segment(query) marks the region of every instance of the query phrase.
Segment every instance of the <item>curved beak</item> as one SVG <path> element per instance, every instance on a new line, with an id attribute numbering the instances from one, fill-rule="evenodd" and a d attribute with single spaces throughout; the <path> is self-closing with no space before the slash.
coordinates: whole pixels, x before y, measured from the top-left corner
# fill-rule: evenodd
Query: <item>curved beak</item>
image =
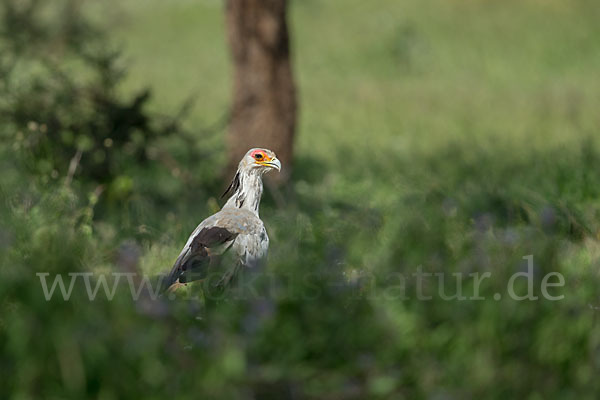
<path id="1" fill-rule="evenodd" d="M 276 169 L 279 171 L 281 170 L 281 163 L 277 158 L 273 158 L 269 161 L 264 163 L 264 164 Z"/>

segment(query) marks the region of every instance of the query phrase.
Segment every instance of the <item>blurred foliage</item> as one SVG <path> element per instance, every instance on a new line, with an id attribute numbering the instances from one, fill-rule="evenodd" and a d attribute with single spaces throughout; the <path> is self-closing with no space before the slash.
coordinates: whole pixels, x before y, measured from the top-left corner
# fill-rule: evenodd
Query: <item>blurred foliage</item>
<path id="1" fill-rule="evenodd" d="M 7 0 L 2 2 L 0 41 L 0 51 L 2 55 L 0 93 L 0 120 L 2 124 L 2 140 L 10 144 L 20 159 L 20 165 L 44 184 L 54 181 L 62 181 L 69 185 L 74 180 L 88 190 L 106 191 L 100 202 L 119 203 L 131 198 L 136 189 L 134 179 L 143 179 L 126 172 L 135 169 L 147 171 L 147 179 L 172 180 L 172 175 L 188 177 L 189 173 L 179 163 L 201 155 L 193 144 L 195 140 L 184 131 L 181 122 L 190 104 L 185 104 L 175 116 L 160 115 L 145 110 L 151 93 L 147 88 L 127 96 L 119 94 L 118 87 L 125 75 L 120 54 L 102 31 L 81 14 L 82 1 L 76 0 L 53 2 Z M 147 195 L 155 201 L 169 201 L 172 195 L 161 186 L 144 185 Z M 169 189 L 183 191 L 181 187 Z"/>
<path id="2" fill-rule="evenodd" d="M 218 208 L 219 147 L 201 131 L 190 141 L 175 120 L 145 110 L 143 93 L 116 90 L 143 75 L 157 86 L 173 84 L 181 72 L 153 79 L 151 66 L 123 75 L 103 33 L 81 16 L 70 18 L 79 2 L 69 2 L 62 8 L 42 2 L 4 1 L 3 48 L 2 69 L 15 63 L 2 85 L 0 133 L 0 397 L 9 399 L 132 398 L 330 399 L 597 398 L 600 391 L 600 329 L 597 318 L 600 307 L 600 151 L 596 87 L 598 51 L 586 46 L 600 36 L 593 18 L 598 8 L 591 2 L 577 1 L 568 6 L 527 1 L 522 3 L 436 2 L 430 8 L 401 1 L 402 19 L 390 0 L 385 8 L 357 1 L 345 9 L 340 2 L 293 2 L 303 117 L 292 185 L 278 191 L 266 191 L 261 211 L 272 239 L 268 264 L 260 271 L 245 271 L 223 298 L 206 305 L 196 284 L 172 299 L 151 300 L 144 291 L 134 302 L 127 285 L 119 285 L 113 301 L 100 294 L 91 302 L 79 280 L 68 302 L 57 296 L 46 302 L 37 272 L 48 273 L 49 284 L 57 274 L 142 272 L 153 277 L 169 268 L 190 231 L 204 217 Z M 125 7 L 160 17 L 140 36 L 133 52 L 158 45 L 154 35 L 167 35 L 199 17 L 208 27 L 223 10 L 204 4 L 130 1 Z M 505 290 L 511 275 L 526 270 L 526 255 L 533 255 L 535 296 L 545 274 L 558 271 L 565 277 L 564 300 L 514 301 Z M 473 295 L 472 273 L 492 273 L 479 287 L 483 300 L 443 300 L 438 294 L 439 276 L 425 277 L 424 290 L 432 300 L 418 300 L 415 275 L 420 265 L 425 273 L 443 273 L 445 294 L 457 293 L 456 272 L 465 295 Z M 189 115 L 192 120 L 220 114 L 218 101 Z M 79 150 L 82 158 L 70 184 L 66 184 L 70 162 Z M 166 108 L 161 95 L 146 105 L 149 110 Z M 152 148 L 163 150 L 172 158 L 154 158 Z M 197 64 L 210 66 L 221 54 L 217 54 Z M 171 62 L 186 68 L 191 64 L 160 59 L 159 66 Z M 105 151 L 106 159 L 92 157 L 96 150 Z M 325 34 L 338 45 L 314 38 Z M 93 61 L 108 56 L 102 69 Z M 520 281 L 516 292 L 525 293 L 527 287 Z M 72 131 L 73 142 L 62 141 Z"/>

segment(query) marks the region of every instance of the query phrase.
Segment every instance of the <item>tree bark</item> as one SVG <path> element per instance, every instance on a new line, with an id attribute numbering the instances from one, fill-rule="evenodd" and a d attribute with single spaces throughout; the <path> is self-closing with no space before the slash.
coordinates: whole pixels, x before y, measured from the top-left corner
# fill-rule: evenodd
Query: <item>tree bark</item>
<path id="1" fill-rule="evenodd" d="M 286 19 L 288 0 L 226 0 L 226 20 L 228 39 L 234 61 L 234 80 L 232 113 L 227 139 L 229 163 L 228 172 L 234 171 L 240 159 L 252 147 L 263 147 L 273 150 L 284 165 L 280 174 L 270 174 L 279 183 L 286 181 L 290 176 L 293 153 L 293 143 L 296 119 L 296 92 L 292 72 L 288 29 Z"/>

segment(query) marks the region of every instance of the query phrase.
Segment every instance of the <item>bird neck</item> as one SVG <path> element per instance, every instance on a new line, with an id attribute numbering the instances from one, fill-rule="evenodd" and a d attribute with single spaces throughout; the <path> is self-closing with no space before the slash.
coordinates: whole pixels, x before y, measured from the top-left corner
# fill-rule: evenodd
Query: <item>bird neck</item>
<path id="1" fill-rule="evenodd" d="M 229 207 L 231 208 L 246 209 L 258 215 L 260 202 L 263 190 L 262 176 L 254 171 L 247 172 L 249 171 L 238 170 L 230 187 L 233 191 L 233 195 L 227 201 L 223 208 Z"/>

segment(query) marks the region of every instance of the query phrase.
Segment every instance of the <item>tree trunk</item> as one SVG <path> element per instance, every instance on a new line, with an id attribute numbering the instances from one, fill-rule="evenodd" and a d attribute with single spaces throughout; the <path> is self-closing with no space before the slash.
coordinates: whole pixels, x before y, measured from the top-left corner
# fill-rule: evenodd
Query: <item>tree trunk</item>
<path id="1" fill-rule="evenodd" d="M 233 105 L 227 140 L 229 160 L 229 172 L 235 169 L 240 159 L 252 147 L 263 147 L 275 151 L 283 166 L 281 174 L 271 174 L 276 181 L 283 182 L 289 179 L 293 154 L 293 142 L 296 118 L 296 108 L 295 89 L 291 67 L 288 30 L 286 20 L 287 0 L 226 0 L 226 21 L 228 36 L 234 63 L 234 82 Z"/>

